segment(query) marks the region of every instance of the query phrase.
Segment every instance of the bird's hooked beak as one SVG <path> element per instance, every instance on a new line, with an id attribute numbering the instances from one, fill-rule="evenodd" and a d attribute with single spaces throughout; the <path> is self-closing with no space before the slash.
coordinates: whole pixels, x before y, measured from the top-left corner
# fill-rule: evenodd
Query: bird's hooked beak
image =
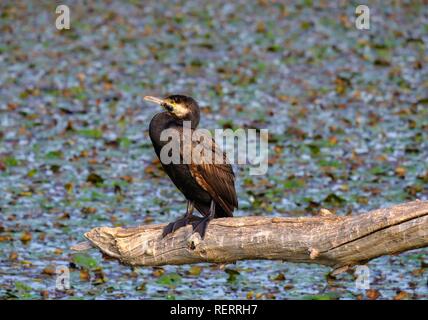
<path id="1" fill-rule="evenodd" d="M 164 99 L 159 98 L 151 96 L 146 96 L 145 95 L 144 100 L 149 101 L 155 103 L 159 105 L 163 105 L 161 104 L 165 103 Z"/>

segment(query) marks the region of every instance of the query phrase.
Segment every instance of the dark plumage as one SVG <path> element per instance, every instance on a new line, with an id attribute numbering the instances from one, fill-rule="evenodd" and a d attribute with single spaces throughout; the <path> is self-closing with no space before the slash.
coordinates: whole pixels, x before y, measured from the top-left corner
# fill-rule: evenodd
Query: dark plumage
<path id="1" fill-rule="evenodd" d="M 233 169 L 227 161 L 226 156 L 211 137 L 205 137 L 197 142 L 192 142 L 191 147 L 193 151 L 199 146 L 203 152 L 211 152 L 224 159 L 223 164 L 217 164 L 212 161 L 202 161 L 198 162 L 192 161 L 189 165 L 182 162 L 186 149 L 180 148 L 180 164 L 164 164 L 160 156 L 162 148 L 171 141 L 160 141 L 161 133 L 167 129 L 174 129 L 179 132 L 180 146 L 182 146 L 183 136 L 183 121 L 190 121 L 192 133 L 197 128 L 200 118 L 199 106 L 195 100 L 190 97 L 179 95 L 173 95 L 163 99 L 148 96 L 144 99 L 161 105 L 166 111 L 156 114 L 151 120 L 149 129 L 150 137 L 157 155 L 164 169 L 175 185 L 183 194 L 188 202 L 186 215 L 164 228 L 163 237 L 179 228 L 191 223 L 195 232 L 199 233 L 203 239 L 207 224 L 211 219 L 221 217 L 232 217 L 234 209 L 239 207 L 234 184 L 235 180 Z M 203 219 L 193 216 L 193 207 L 203 215 Z"/>

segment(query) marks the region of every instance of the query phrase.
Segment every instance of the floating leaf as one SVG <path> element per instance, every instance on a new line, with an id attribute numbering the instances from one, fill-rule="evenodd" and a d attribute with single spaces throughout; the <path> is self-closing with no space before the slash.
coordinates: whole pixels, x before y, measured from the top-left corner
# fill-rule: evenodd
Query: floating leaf
<path id="1" fill-rule="evenodd" d="M 32 240 L 32 234 L 28 231 L 24 231 L 21 235 L 20 240 L 24 243 L 26 243 Z"/>
<path id="2" fill-rule="evenodd" d="M 97 285 L 101 284 L 106 283 L 108 279 L 107 279 L 105 274 L 101 268 L 99 267 L 95 269 L 94 274 L 94 279 L 92 282 L 92 284 Z"/>
<path id="3" fill-rule="evenodd" d="M 167 286 L 174 287 L 180 283 L 182 279 L 181 276 L 175 273 L 170 273 L 172 274 L 165 274 L 161 276 L 157 279 L 156 283 Z"/>
<path id="4" fill-rule="evenodd" d="M 76 265 L 82 268 L 89 270 L 93 269 L 97 267 L 97 261 L 93 258 L 87 254 L 83 253 L 77 253 L 72 256 L 72 262 Z"/>
<path id="5" fill-rule="evenodd" d="M 404 178 L 406 174 L 407 171 L 406 168 L 400 166 L 395 168 L 395 174 L 399 177 Z"/>
<path id="6" fill-rule="evenodd" d="M 401 291 L 401 289 L 393 299 L 396 300 L 406 300 L 410 298 L 410 294 L 404 291 Z"/>
<path id="7" fill-rule="evenodd" d="M 374 289 L 368 289 L 367 291 L 366 289 L 366 294 L 367 298 L 371 300 L 375 300 L 379 298 L 380 296 L 380 292 L 378 290 Z"/>
<path id="8" fill-rule="evenodd" d="M 374 175 L 385 175 L 387 173 L 387 169 L 383 167 L 379 166 L 377 166 L 370 169 L 370 173 Z"/>
<path id="9" fill-rule="evenodd" d="M 282 273 L 280 273 L 274 277 L 273 280 L 276 281 L 282 281 L 286 280 L 286 278 L 284 274 Z"/>
<path id="10" fill-rule="evenodd" d="M 85 214 L 95 214 L 97 211 L 97 209 L 93 207 L 83 207 L 81 210 L 82 213 Z"/>
<path id="11" fill-rule="evenodd" d="M 32 290 L 32 287 L 31 287 L 24 283 L 19 281 L 16 281 L 15 284 L 15 289 L 19 291 L 28 291 Z"/>
<path id="12" fill-rule="evenodd" d="M 90 281 L 90 274 L 87 269 L 81 269 L 79 275 L 80 280 L 85 281 Z"/>
<path id="13" fill-rule="evenodd" d="M 103 133 L 101 130 L 97 129 L 80 129 L 82 130 L 78 130 L 77 133 L 83 136 L 90 138 L 99 139 L 103 137 Z"/>
<path id="14" fill-rule="evenodd" d="M 197 266 L 195 265 L 193 266 L 189 269 L 188 274 L 194 276 L 199 276 L 202 270 L 202 267 L 201 266 Z"/>
<path id="15" fill-rule="evenodd" d="M 46 266 L 43 270 L 42 273 L 50 276 L 56 275 L 56 270 L 54 265 L 50 265 Z"/>
<path id="16" fill-rule="evenodd" d="M 37 174 L 37 169 L 31 169 L 31 170 L 27 172 L 27 176 L 28 178 L 32 178 L 33 176 Z"/>
<path id="17" fill-rule="evenodd" d="M 48 152 L 45 156 L 45 159 L 49 160 L 54 159 L 59 159 L 63 158 L 63 152 L 60 150 L 56 150 L 58 151 L 52 151 Z"/>
<path id="18" fill-rule="evenodd" d="M 346 201 L 344 198 L 343 198 L 334 193 L 330 193 L 323 201 L 325 203 L 334 206 L 339 206 L 347 202 Z"/>
<path id="19" fill-rule="evenodd" d="M 14 251 L 10 253 L 9 258 L 10 261 L 14 261 L 18 260 L 18 253 Z"/>
<path id="20" fill-rule="evenodd" d="M 91 183 L 95 185 L 98 184 L 102 184 L 104 181 L 104 179 L 99 175 L 95 173 L 90 173 L 87 178 L 86 181 Z"/>
<path id="21" fill-rule="evenodd" d="M 3 158 L 2 162 L 7 166 L 5 167 L 9 167 L 18 166 L 19 165 L 19 161 L 15 158 L 11 156 L 9 156 L 4 158 Z"/>
<path id="22" fill-rule="evenodd" d="M 307 295 L 302 298 L 304 300 L 336 300 L 340 297 L 338 293 L 334 292 L 329 292 L 329 293 L 313 295 Z"/>
<path id="23" fill-rule="evenodd" d="M 283 183 L 284 190 L 285 189 L 296 189 L 301 188 L 305 185 L 305 181 L 303 179 L 291 178 L 287 180 Z"/>
<path id="24" fill-rule="evenodd" d="M 224 271 L 228 274 L 228 278 L 227 280 L 229 283 L 236 282 L 237 279 L 240 274 L 238 270 L 226 268 Z"/>
<path id="25" fill-rule="evenodd" d="M 146 291 L 146 283 L 144 282 L 142 283 L 138 286 L 136 288 L 137 291 Z"/>

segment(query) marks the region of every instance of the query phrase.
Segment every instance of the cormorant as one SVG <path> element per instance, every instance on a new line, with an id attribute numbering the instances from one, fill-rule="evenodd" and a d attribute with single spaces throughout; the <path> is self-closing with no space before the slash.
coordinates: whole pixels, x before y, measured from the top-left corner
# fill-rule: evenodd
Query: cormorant
<path id="1" fill-rule="evenodd" d="M 225 154 L 216 144 L 213 138 L 209 135 L 210 143 L 204 145 L 200 140 L 202 148 L 211 148 L 210 152 L 213 156 L 216 154 L 224 159 L 223 164 L 218 164 L 213 161 L 195 161 L 191 161 L 188 165 L 183 160 L 183 153 L 191 150 L 183 148 L 183 121 L 190 121 L 190 129 L 192 134 L 199 124 L 200 116 L 199 106 L 193 98 L 181 95 L 172 95 L 163 99 L 145 95 L 144 99 L 159 105 L 166 111 L 157 114 L 152 118 L 149 128 L 149 134 L 155 151 L 165 171 L 175 185 L 183 194 L 187 200 L 187 207 L 186 214 L 181 218 L 167 225 L 163 231 L 163 237 L 188 224 L 192 224 L 194 232 L 198 232 L 203 239 L 207 225 L 212 218 L 232 217 L 234 209 L 239 207 L 234 184 L 235 178 L 232 167 L 228 162 Z M 161 133 L 167 129 L 176 129 L 179 133 L 180 153 L 180 164 L 164 164 L 160 156 L 162 147 L 171 141 L 161 141 Z M 194 207 L 202 214 L 203 219 L 192 215 Z M 190 145 L 193 152 L 199 143 L 192 141 Z"/>

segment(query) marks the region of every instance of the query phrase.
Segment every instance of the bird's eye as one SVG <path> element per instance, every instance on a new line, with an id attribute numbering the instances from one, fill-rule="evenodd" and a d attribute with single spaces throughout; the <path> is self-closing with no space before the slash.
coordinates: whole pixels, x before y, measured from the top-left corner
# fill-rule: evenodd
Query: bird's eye
<path id="1" fill-rule="evenodd" d="M 168 112 L 172 112 L 173 111 L 173 107 L 170 105 L 165 103 L 163 106 Z"/>

